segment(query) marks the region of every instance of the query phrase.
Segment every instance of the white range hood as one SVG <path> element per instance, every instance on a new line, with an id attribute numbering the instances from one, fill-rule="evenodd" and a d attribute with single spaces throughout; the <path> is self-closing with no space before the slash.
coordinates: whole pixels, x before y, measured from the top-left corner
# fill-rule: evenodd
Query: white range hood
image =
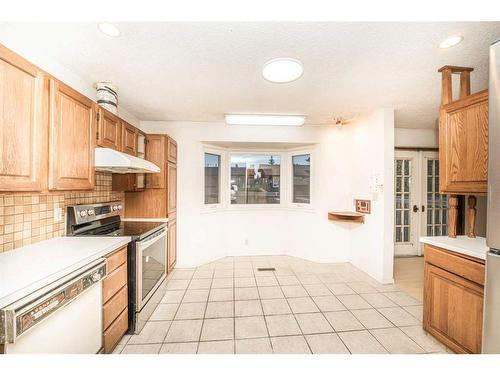
<path id="1" fill-rule="evenodd" d="M 159 173 L 160 169 L 158 166 L 146 160 L 107 148 L 96 147 L 95 150 L 95 169 L 98 171 L 105 171 L 115 173 Z"/>

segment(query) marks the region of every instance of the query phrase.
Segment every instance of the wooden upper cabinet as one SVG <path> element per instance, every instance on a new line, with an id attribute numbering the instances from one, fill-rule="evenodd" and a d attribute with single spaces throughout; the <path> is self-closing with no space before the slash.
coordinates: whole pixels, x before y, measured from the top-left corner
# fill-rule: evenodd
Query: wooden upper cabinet
<path id="1" fill-rule="evenodd" d="M 147 135 L 146 137 L 147 141 L 146 146 L 146 159 L 156 165 L 160 168 L 160 173 L 155 173 L 147 174 L 146 179 L 146 188 L 165 188 L 165 164 L 167 144 L 167 137 L 164 135 Z"/>
<path id="2" fill-rule="evenodd" d="M 122 120 L 122 146 L 121 151 L 130 155 L 137 156 L 138 148 L 138 129 Z"/>
<path id="3" fill-rule="evenodd" d="M 48 102 L 48 82 L 44 80 L 43 72 L 0 44 L 0 191 L 40 191 L 46 189 L 47 125 L 46 111 Z"/>
<path id="4" fill-rule="evenodd" d="M 175 164 L 177 163 L 177 145 L 176 141 L 169 137 L 168 138 L 168 148 L 167 153 L 168 157 L 168 161 Z"/>
<path id="5" fill-rule="evenodd" d="M 120 118 L 105 109 L 100 107 L 98 111 L 98 120 L 97 143 L 98 146 L 114 149 L 118 151 L 122 151 L 122 122 Z"/>
<path id="6" fill-rule="evenodd" d="M 439 125 L 440 190 L 441 193 L 456 194 L 486 194 L 487 190 L 488 164 L 488 91 L 486 90 L 470 95 L 470 68 L 450 67 L 444 67 L 440 70 L 443 75 L 443 95 Z M 451 97 L 451 74 L 461 74 L 461 80 L 460 99 L 453 101 Z"/>
<path id="7" fill-rule="evenodd" d="M 167 191 L 167 217 L 170 219 L 175 219 L 176 217 L 177 190 L 177 165 L 167 161 L 167 180 L 168 184 Z"/>
<path id="8" fill-rule="evenodd" d="M 95 166 L 94 160 L 95 136 L 96 104 L 90 99 L 79 93 L 61 82 L 50 79 L 50 115 L 49 138 L 49 190 L 94 190 Z"/>

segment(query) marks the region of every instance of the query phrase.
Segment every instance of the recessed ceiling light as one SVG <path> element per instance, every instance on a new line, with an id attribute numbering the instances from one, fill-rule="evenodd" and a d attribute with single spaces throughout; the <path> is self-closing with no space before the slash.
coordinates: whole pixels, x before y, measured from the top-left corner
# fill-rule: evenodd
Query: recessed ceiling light
<path id="1" fill-rule="evenodd" d="M 99 23 L 98 25 L 98 29 L 99 27 L 100 31 L 107 35 L 112 37 L 116 37 L 120 36 L 120 31 L 116 25 L 109 23 L 105 22 L 103 23 Z"/>
<path id="2" fill-rule="evenodd" d="M 298 60 L 291 58 L 277 58 L 269 61 L 265 64 L 262 71 L 263 77 L 267 80 L 271 82 L 278 83 L 284 83 L 291 82 L 301 77 L 303 73 L 303 67 L 302 63 Z"/>
<path id="3" fill-rule="evenodd" d="M 305 121 L 305 115 L 288 115 L 266 114 L 268 115 L 260 114 L 226 114 L 225 117 L 226 123 L 229 125 L 266 125 L 289 126 L 302 126 Z"/>
<path id="4" fill-rule="evenodd" d="M 463 40 L 463 37 L 461 36 L 452 36 L 454 37 L 447 38 L 447 39 L 440 43 L 439 47 L 442 49 L 444 49 L 449 48 L 458 44 Z"/>

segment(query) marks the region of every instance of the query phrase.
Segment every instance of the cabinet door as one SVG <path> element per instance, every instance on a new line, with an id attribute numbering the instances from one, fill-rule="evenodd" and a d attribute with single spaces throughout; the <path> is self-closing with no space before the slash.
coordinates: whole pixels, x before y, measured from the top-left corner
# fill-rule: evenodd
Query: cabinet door
<path id="1" fill-rule="evenodd" d="M 121 152 L 122 146 L 122 129 L 121 131 L 122 123 L 120 118 L 108 111 L 103 108 L 99 108 L 98 123 L 97 145 L 103 147 L 114 149 Z"/>
<path id="2" fill-rule="evenodd" d="M 160 173 L 155 173 L 147 174 L 146 181 L 146 188 L 165 188 L 165 168 L 166 146 L 166 136 L 162 135 L 147 135 L 146 154 L 146 160 L 150 161 L 156 165 L 160 168 Z"/>
<path id="3" fill-rule="evenodd" d="M 176 220 L 169 221 L 168 224 L 167 256 L 168 260 L 167 265 L 167 272 L 170 273 L 175 266 L 176 262 L 177 251 L 176 226 Z"/>
<path id="4" fill-rule="evenodd" d="M 483 194 L 487 192 L 488 164 L 488 91 L 483 91 L 443 106 L 441 111 L 439 135 L 440 139 L 440 190 L 444 193 L 459 193 L 466 194 L 470 193 Z"/>
<path id="5" fill-rule="evenodd" d="M 177 145 L 176 141 L 169 137 L 168 138 L 168 161 L 175 164 L 177 163 Z"/>
<path id="6" fill-rule="evenodd" d="M 122 147 L 121 151 L 130 155 L 137 156 L 137 149 L 138 133 L 137 129 L 133 126 L 127 123 L 122 121 Z"/>
<path id="7" fill-rule="evenodd" d="M 168 184 L 167 191 L 167 215 L 169 219 L 175 219 L 176 217 L 177 190 L 177 165 L 169 162 L 167 164 L 167 180 Z"/>
<path id="8" fill-rule="evenodd" d="M 93 101 L 62 83 L 52 79 L 50 83 L 50 93 L 51 99 L 49 145 L 49 190 L 90 190 L 94 188 L 95 165 L 94 161 L 95 139 L 95 105 Z"/>
<path id="9" fill-rule="evenodd" d="M 44 114 L 44 104 L 48 99 L 43 73 L 23 59 L 4 47 L 0 46 L 0 191 L 40 191 L 46 188 L 47 174 L 46 167 L 47 147 L 47 120 Z"/>
<path id="10" fill-rule="evenodd" d="M 460 353 L 481 353 L 483 306 L 483 288 L 479 285 L 430 264 L 426 262 L 425 268 L 424 303 L 424 328 L 453 350 Z"/>

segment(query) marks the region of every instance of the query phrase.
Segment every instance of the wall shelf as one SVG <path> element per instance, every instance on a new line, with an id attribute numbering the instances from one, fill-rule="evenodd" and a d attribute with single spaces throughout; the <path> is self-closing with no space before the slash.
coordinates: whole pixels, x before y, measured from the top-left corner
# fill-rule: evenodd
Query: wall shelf
<path id="1" fill-rule="evenodd" d="M 328 219 L 334 221 L 348 222 L 357 223 L 364 223 L 364 214 L 359 213 L 355 212 L 341 211 L 331 211 L 329 212 L 328 213 Z"/>

